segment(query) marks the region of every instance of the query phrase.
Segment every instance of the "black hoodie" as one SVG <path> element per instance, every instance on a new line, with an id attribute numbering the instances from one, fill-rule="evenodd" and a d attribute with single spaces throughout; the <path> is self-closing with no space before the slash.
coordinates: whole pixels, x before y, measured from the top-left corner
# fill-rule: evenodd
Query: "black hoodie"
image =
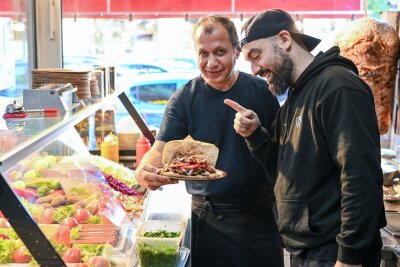
<path id="1" fill-rule="evenodd" d="M 383 205 L 382 185 L 383 177 L 380 165 L 380 139 L 372 92 L 366 83 L 359 78 L 356 66 L 349 60 L 339 55 L 339 48 L 334 47 L 324 53 L 319 53 L 298 79 L 289 92 L 287 101 L 279 111 L 273 128 L 269 131 L 263 128 L 257 129 L 246 141 L 254 156 L 270 171 L 276 170 L 276 183 L 275 188 L 278 225 L 285 245 L 289 249 L 311 258 L 332 260 L 350 264 L 360 264 L 365 256 L 365 252 L 374 247 L 380 249 L 379 229 L 386 224 Z"/>

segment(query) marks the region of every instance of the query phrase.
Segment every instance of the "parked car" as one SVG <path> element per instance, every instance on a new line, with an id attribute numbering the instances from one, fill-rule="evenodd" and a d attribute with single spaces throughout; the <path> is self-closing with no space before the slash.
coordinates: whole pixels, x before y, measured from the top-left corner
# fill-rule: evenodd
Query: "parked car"
<path id="1" fill-rule="evenodd" d="M 135 61 L 135 62 L 124 63 L 117 65 L 117 69 L 119 73 L 123 76 L 124 75 L 135 75 L 142 74 L 159 73 L 163 73 L 168 72 L 165 68 L 158 66 L 151 62 L 139 62 Z"/>
<path id="2" fill-rule="evenodd" d="M 140 61 L 136 60 L 120 62 L 119 64 L 116 64 L 117 73 L 121 76 L 133 76 L 145 74 L 160 73 L 170 72 L 183 73 L 197 74 L 198 72 L 197 66 L 194 60 L 189 58 L 160 58 L 156 59 L 147 61 Z"/>
<path id="3" fill-rule="evenodd" d="M 86 70 L 90 70 L 95 67 L 100 66 L 101 66 L 105 63 L 98 57 L 94 56 L 64 56 L 63 61 L 63 68 L 68 69 L 76 69 L 80 70 L 84 69 Z"/>
<path id="4" fill-rule="evenodd" d="M 165 68 L 170 72 L 174 72 L 195 73 L 199 73 L 198 68 L 196 62 L 193 58 L 156 58 L 158 59 L 154 59 L 154 62 L 159 65 L 164 67 Z"/>
<path id="5" fill-rule="evenodd" d="M 123 89 L 138 111 L 146 123 L 150 126 L 160 127 L 161 122 L 165 107 L 170 97 L 175 91 L 186 83 L 196 75 L 180 73 L 167 73 L 161 73 L 145 74 L 129 79 L 124 79 L 119 81 L 119 88 Z M 117 106 L 116 116 L 116 120 L 129 115 L 120 102 Z"/>

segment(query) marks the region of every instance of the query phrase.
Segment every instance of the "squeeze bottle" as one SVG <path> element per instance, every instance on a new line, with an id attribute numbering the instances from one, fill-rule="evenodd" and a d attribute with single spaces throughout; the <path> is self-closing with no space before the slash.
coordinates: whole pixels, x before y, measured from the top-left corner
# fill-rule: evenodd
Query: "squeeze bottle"
<path id="1" fill-rule="evenodd" d="M 104 138 L 104 140 L 101 144 L 101 156 L 108 159 L 118 163 L 119 161 L 119 146 L 117 137 L 111 132 L 111 133 Z"/>
<path id="2" fill-rule="evenodd" d="M 148 139 L 142 134 L 141 134 L 139 139 L 137 139 L 136 146 L 136 167 L 138 167 L 140 163 L 141 160 L 146 152 L 150 150 L 151 146 L 151 145 Z"/>

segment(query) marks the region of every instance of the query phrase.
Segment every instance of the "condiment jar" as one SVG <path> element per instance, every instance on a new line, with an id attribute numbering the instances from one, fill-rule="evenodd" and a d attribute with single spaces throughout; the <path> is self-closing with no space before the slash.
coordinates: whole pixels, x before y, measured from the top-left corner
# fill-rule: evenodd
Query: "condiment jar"
<path id="1" fill-rule="evenodd" d="M 119 146 L 117 137 L 111 132 L 111 133 L 104 138 L 104 140 L 101 144 L 101 156 L 108 159 L 118 163 L 119 161 Z"/>
<path id="2" fill-rule="evenodd" d="M 150 150 L 151 146 L 150 142 L 149 141 L 145 136 L 141 134 L 140 138 L 137 139 L 136 146 L 136 167 L 138 167 L 140 163 L 141 160 L 146 152 Z"/>

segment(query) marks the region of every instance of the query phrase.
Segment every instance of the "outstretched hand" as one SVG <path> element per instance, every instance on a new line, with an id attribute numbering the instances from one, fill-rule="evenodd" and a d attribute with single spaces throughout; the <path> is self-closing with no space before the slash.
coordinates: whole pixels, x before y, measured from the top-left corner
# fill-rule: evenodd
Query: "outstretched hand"
<path id="1" fill-rule="evenodd" d="M 234 101 L 229 99 L 224 99 L 224 103 L 233 109 L 237 112 L 235 116 L 234 123 L 233 128 L 234 126 L 235 131 L 243 137 L 247 137 L 251 135 L 260 125 L 260 123 L 257 114 L 253 111 L 245 108 L 241 106 L 241 105 Z"/>
<path id="2" fill-rule="evenodd" d="M 154 166 L 146 164 L 142 165 L 144 166 L 140 166 L 136 169 L 135 173 L 135 177 L 139 184 L 140 185 L 151 190 L 155 190 L 164 185 L 171 184 L 175 184 L 179 182 L 168 177 L 160 175 L 160 169 Z"/>

